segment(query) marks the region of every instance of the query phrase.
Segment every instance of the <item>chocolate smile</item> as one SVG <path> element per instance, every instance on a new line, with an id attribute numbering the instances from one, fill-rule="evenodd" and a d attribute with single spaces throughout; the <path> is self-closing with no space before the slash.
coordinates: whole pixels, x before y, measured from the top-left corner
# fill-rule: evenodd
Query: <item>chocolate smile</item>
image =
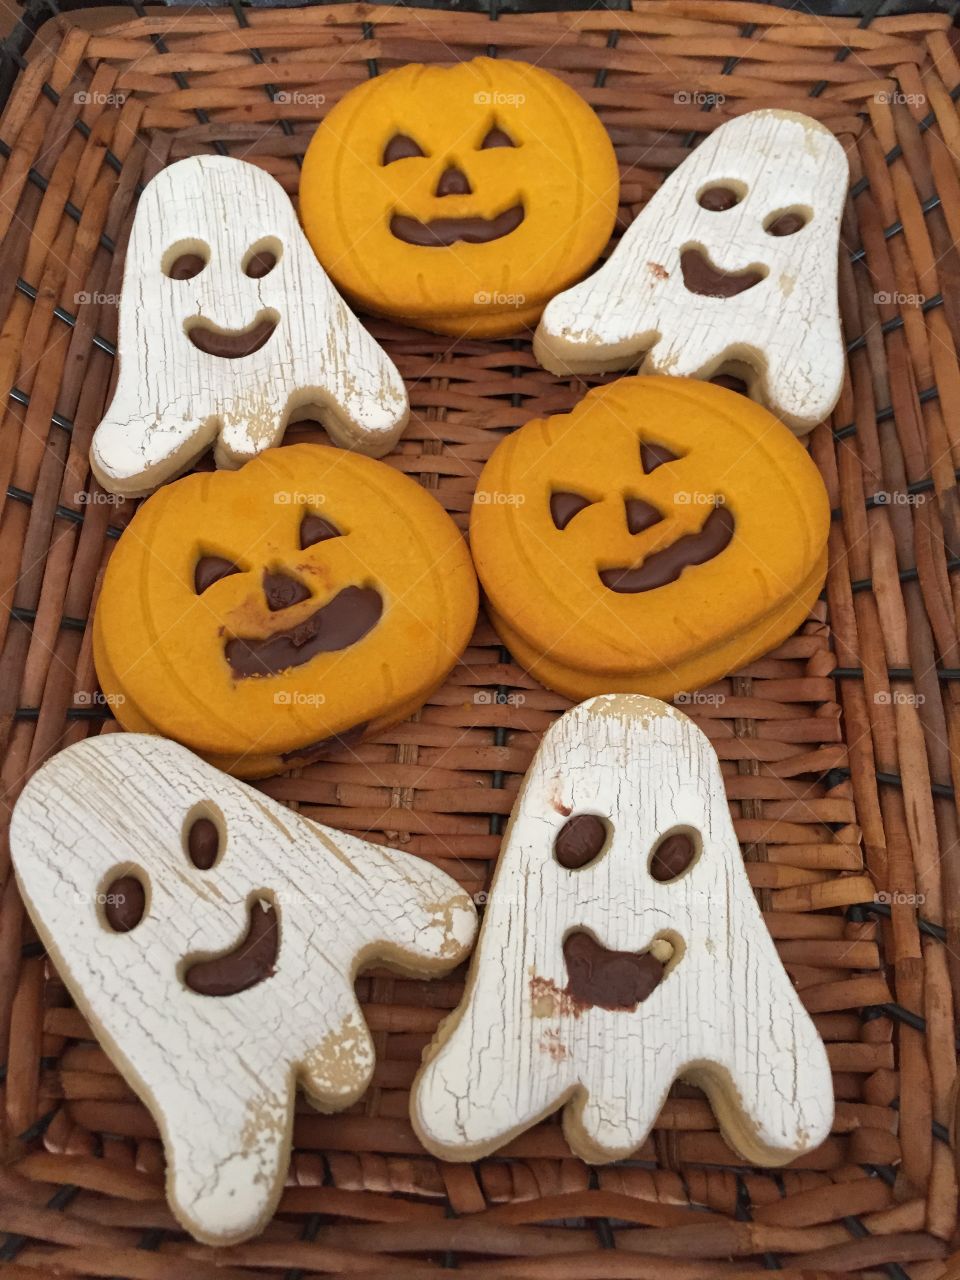
<path id="1" fill-rule="evenodd" d="M 570 933 L 564 942 L 563 948 L 568 977 L 566 993 L 580 1008 L 598 1007 L 610 1010 L 634 1010 L 651 995 L 663 979 L 667 965 L 675 954 L 673 945 L 666 938 L 658 938 L 643 952 L 611 951 L 585 931 Z"/>
<path id="2" fill-rule="evenodd" d="M 699 532 L 682 536 L 671 545 L 648 556 L 642 564 L 636 567 L 624 567 L 601 570 L 599 576 L 604 586 L 617 593 L 638 593 L 648 591 L 675 581 L 687 567 L 707 562 L 724 550 L 732 538 L 735 525 L 733 514 L 727 507 L 718 505 L 713 510 Z"/>
<path id="3" fill-rule="evenodd" d="M 228 952 L 191 964 L 184 973 L 183 980 L 190 989 L 201 995 L 219 997 L 237 994 L 254 986 L 274 973 L 280 944 L 278 911 L 270 901 L 258 899 L 248 905 L 249 924 L 246 933 Z"/>
<path id="4" fill-rule="evenodd" d="M 491 219 L 479 217 L 440 218 L 425 222 L 406 215 L 394 214 L 390 222 L 390 229 L 395 238 L 409 244 L 421 247 L 447 247 L 459 242 L 480 244 L 492 242 L 513 232 L 524 221 L 525 213 L 522 203 L 518 203 Z"/>
<path id="5" fill-rule="evenodd" d="M 274 633 L 266 639 L 233 638 L 224 647 L 225 656 L 235 677 L 242 678 L 276 674 L 304 664 L 320 653 L 345 649 L 358 642 L 376 625 L 382 615 L 383 600 L 377 589 L 350 587 L 341 590 L 333 599 L 295 626 Z"/>
<path id="6" fill-rule="evenodd" d="M 208 355 L 230 359 L 242 358 L 260 350 L 270 339 L 279 322 L 279 317 L 274 311 L 265 311 L 258 314 L 252 325 L 240 330 L 225 330 L 216 328 L 203 318 L 194 320 L 186 331 L 187 336 L 194 347 Z"/>
<path id="7" fill-rule="evenodd" d="M 752 266 L 741 272 L 727 273 L 716 268 L 700 248 L 692 247 L 682 251 L 680 262 L 683 280 L 687 290 L 700 296 L 719 298 L 728 298 L 736 296 L 758 285 L 767 276 L 764 269 Z"/>

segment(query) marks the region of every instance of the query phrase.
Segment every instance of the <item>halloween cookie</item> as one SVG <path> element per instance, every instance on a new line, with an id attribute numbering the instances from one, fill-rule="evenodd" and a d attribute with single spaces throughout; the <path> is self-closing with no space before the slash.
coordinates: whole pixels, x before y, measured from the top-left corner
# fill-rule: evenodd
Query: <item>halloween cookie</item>
<path id="1" fill-rule="evenodd" d="M 811 118 L 791 112 L 762 109 L 719 126 L 660 187 L 597 273 L 547 305 L 533 347 L 541 364 L 554 373 L 586 373 L 640 366 L 643 373 L 709 378 L 723 368 L 744 376 L 753 395 L 802 435 L 829 415 L 839 396 L 845 371 L 837 298 L 838 238 L 849 173 L 844 149 L 828 130 Z"/>
<path id="2" fill-rule="evenodd" d="M 710 683 L 775 647 L 805 619 L 825 578 L 829 507 L 824 485 L 811 459 L 796 438 L 763 408 L 736 393 L 708 383 L 669 378 L 625 378 L 590 392 L 571 414 L 530 422 L 500 443 L 481 473 L 471 514 L 471 547 L 495 628 L 513 654 L 539 681 L 575 699 L 606 691 L 643 693 L 666 697 Z"/>
<path id="3" fill-rule="evenodd" d="M 391 360 L 356 320 L 313 255 L 283 188 L 263 170 L 235 159 L 208 154 L 185 159 L 161 171 L 146 188 L 138 204 L 126 256 L 119 320 L 120 372 L 114 396 L 92 440 L 91 467 L 107 490 L 128 496 L 144 495 L 188 468 L 213 443 L 218 466 L 233 468 L 280 441 L 292 414 L 314 413 L 338 445 L 379 457 L 393 446 L 406 423 L 409 408 L 404 384 Z"/>
<path id="4" fill-rule="evenodd" d="M 238 776 L 261 776 L 303 764 L 411 714 L 444 679 L 469 640 L 477 612 L 477 583 L 463 537 L 439 504 L 415 482 L 382 463 L 324 446 L 305 444 L 268 451 L 237 472 L 196 473 L 165 487 L 141 506 L 109 560 L 95 617 L 94 640 L 98 677 L 125 728 L 170 736 Z"/>
<path id="5" fill-rule="evenodd" d="M 451 66 L 406 65 L 355 87 L 325 116 L 307 150 L 300 183 L 300 212 L 309 241 L 337 284 L 359 307 L 443 334 L 480 336 L 512 335 L 535 323 L 548 299 L 591 269 L 612 232 L 618 203 L 618 168 L 612 144 L 597 116 L 577 93 L 548 72 L 522 62 L 481 58 Z"/>
<path id="6" fill-rule="evenodd" d="M 779 960 L 750 887 L 726 802 L 719 762 L 706 736 L 683 714 L 653 698 L 602 696 L 574 708 L 548 729 L 514 805 L 461 1005 L 440 1026 L 411 1092 L 411 1119 L 423 1144 L 442 1160 L 476 1160 L 562 1106 L 565 1136 L 576 1155 L 594 1163 L 627 1158 L 643 1144 L 677 1075 L 706 1092 L 726 1140 L 751 1164 L 780 1165 L 816 1148 L 829 1135 L 833 1114 L 832 1078 L 824 1046 Z"/>
<path id="7" fill-rule="evenodd" d="M 448 971 L 468 952 L 475 930 L 474 904 L 453 880 L 424 861 L 316 824 L 215 770 L 173 742 L 141 735 L 107 734 L 65 749 L 31 778 L 17 803 L 11 826 L 12 855 L 24 900 L 57 970 L 112 1061 L 153 1115 L 165 1144 L 169 1206 L 187 1231 L 210 1244 L 229 1244 L 258 1233 L 274 1211 L 287 1173 L 296 1085 L 323 1111 L 338 1111 L 354 1103 L 367 1088 L 374 1065 L 374 1048 L 353 988 L 357 970 L 376 961 L 422 978 Z"/>

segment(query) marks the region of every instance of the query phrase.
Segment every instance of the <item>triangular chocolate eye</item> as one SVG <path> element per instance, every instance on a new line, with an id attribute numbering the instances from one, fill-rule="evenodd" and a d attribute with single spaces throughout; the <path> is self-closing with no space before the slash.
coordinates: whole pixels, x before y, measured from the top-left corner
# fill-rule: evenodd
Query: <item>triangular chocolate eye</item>
<path id="1" fill-rule="evenodd" d="M 628 529 L 631 534 L 637 534 L 649 528 L 662 521 L 663 516 L 659 510 L 651 504 L 640 498 L 627 498 L 624 503 Z"/>
<path id="2" fill-rule="evenodd" d="M 303 518 L 300 525 L 299 536 L 300 548 L 304 549 L 321 542 L 342 536 L 342 531 L 335 526 L 332 522 L 318 515 L 311 513 L 306 513 Z"/>
<path id="3" fill-rule="evenodd" d="M 488 132 L 481 143 L 479 149 L 489 149 L 507 147 L 514 148 L 516 144 L 505 131 L 494 125 Z"/>
<path id="4" fill-rule="evenodd" d="M 194 587 L 196 594 L 200 595 L 216 582 L 226 577 L 242 571 L 238 565 L 226 558 L 217 556 L 203 556 L 196 563 L 194 575 Z"/>
<path id="5" fill-rule="evenodd" d="M 649 441 L 640 441 L 640 448 L 641 464 L 645 474 L 649 474 L 665 463 L 678 460 L 682 455 L 676 454 L 664 445 Z"/>
<path id="6" fill-rule="evenodd" d="M 404 134 L 395 134 L 386 145 L 381 162 L 384 166 L 405 158 L 422 157 L 426 154 L 415 140 Z"/>
<path id="7" fill-rule="evenodd" d="M 564 530 L 574 516 L 587 507 L 592 504 L 592 500 L 574 492 L 568 491 L 557 491 L 552 494 L 550 500 L 550 512 L 555 527 L 559 530 Z"/>

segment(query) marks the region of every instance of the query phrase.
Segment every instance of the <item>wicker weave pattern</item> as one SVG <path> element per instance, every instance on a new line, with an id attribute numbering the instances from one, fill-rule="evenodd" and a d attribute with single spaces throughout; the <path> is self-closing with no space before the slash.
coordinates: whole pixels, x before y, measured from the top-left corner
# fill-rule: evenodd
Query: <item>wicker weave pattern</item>
<path id="1" fill-rule="evenodd" d="M 465 1275 L 706 1280 L 775 1268 L 784 1276 L 929 1279 L 960 1273 L 949 1261 L 958 1198 L 952 1135 L 958 947 L 957 650 L 960 430 L 960 118 L 960 67 L 946 16 L 898 16 L 861 23 L 743 3 L 634 0 L 633 10 L 504 17 L 347 5 L 309 10 L 183 9 L 105 23 L 74 15 L 41 28 L 0 122 L 0 377 L 4 389 L 0 577 L 11 608 L 0 616 L 5 800 L 53 750 L 112 724 L 95 694 L 89 623 L 102 567 L 132 508 L 109 500 L 88 480 L 87 449 L 110 387 L 123 250 L 140 186 L 171 159 L 215 148 L 263 165 L 295 195 L 300 157 L 324 108 L 366 76 L 410 60 L 452 60 L 490 51 L 531 60 L 563 75 L 598 109 L 618 148 L 625 224 L 704 129 L 761 104 L 804 111 L 824 121 L 847 147 L 853 173 L 839 276 L 850 372 L 832 427 L 818 427 L 810 445 L 836 508 L 826 603 L 782 649 L 685 705 L 717 745 L 751 880 L 783 959 L 828 1045 L 838 1102 L 834 1134 L 820 1150 L 777 1175 L 741 1167 L 695 1089 L 676 1087 L 647 1146 L 627 1164 L 593 1170 L 571 1158 L 556 1122 L 547 1122 L 478 1166 L 444 1166 L 421 1152 L 407 1121 L 408 1091 L 423 1045 L 462 991 L 461 980 L 419 983 L 371 973 L 358 986 L 380 1057 L 373 1089 L 350 1114 L 325 1118 L 303 1107 L 282 1211 L 260 1240 L 217 1255 L 179 1233 L 162 1199 L 163 1155 L 152 1122 L 96 1045 L 34 939 L 6 864 L 0 915 L 0 1015 L 5 1169 L 0 1175 L 0 1255 L 10 1276 L 269 1277 L 340 1274 L 421 1278 L 455 1265 Z M 431 858 L 479 895 L 488 885 L 504 819 L 542 731 L 566 704 L 521 673 L 482 622 L 461 666 L 417 718 L 358 750 L 263 786 L 305 814 Z M 587 384 L 555 379 L 535 366 L 527 342 L 450 341 L 374 322 L 411 389 L 413 422 L 391 463 L 419 479 L 465 526 L 477 473 L 504 431 L 576 404 Z M 288 440 L 319 438 L 315 426 L 299 425 Z"/>

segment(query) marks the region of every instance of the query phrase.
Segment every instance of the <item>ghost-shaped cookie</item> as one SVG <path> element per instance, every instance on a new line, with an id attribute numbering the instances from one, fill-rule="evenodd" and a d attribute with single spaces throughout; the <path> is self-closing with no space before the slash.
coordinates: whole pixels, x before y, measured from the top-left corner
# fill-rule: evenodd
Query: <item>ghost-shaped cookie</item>
<path id="1" fill-rule="evenodd" d="M 778 110 L 758 110 L 721 125 L 664 181 L 596 274 L 555 297 L 546 307 L 533 343 L 538 361 L 552 373 L 591 373 L 639 367 L 642 373 L 709 379 L 721 370 L 746 379 L 751 394 L 801 435 L 829 415 L 840 394 L 845 367 L 837 295 L 839 229 L 849 174 L 844 148 L 827 129 L 809 116 Z"/>
<path id="2" fill-rule="evenodd" d="M 56 968 L 112 1060 L 153 1114 L 167 1150 L 167 1198 L 176 1217 L 197 1239 L 216 1244 L 234 1243 L 258 1232 L 275 1209 L 287 1168 L 297 1083 L 321 1111 L 340 1111 L 364 1093 L 374 1065 L 374 1049 L 353 989 L 356 971 L 374 961 L 423 977 L 450 970 L 468 951 L 476 927 L 473 903 L 452 879 L 424 861 L 315 824 L 201 761 L 179 745 L 155 736 L 112 734 L 84 740 L 57 755 L 29 781 L 15 808 L 11 830 L 13 860 L 24 900 Z"/>
<path id="3" fill-rule="evenodd" d="M 478 1159 L 564 1105 L 564 1130 L 573 1152 L 594 1164 L 630 1156 L 644 1142 L 677 1075 L 705 1090 L 726 1140 L 754 1165 L 786 1163 L 826 1139 L 833 1116 L 832 1081 L 824 1046 L 781 965 L 749 885 L 727 805 L 718 760 L 707 738 L 687 717 L 666 704 L 638 695 L 602 695 L 575 707 L 548 729 L 514 806 L 461 1005 L 443 1023 L 426 1054 L 411 1096 L 412 1124 L 426 1147 L 444 1160 Z"/>
<path id="4" fill-rule="evenodd" d="M 187 469 L 213 443 L 219 467 L 235 468 L 279 442 L 293 413 L 316 415 L 336 444 L 378 457 L 389 451 L 402 431 L 410 411 L 404 384 L 394 364 L 353 315 L 314 256 L 283 187 L 259 167 L 228 157 L 205 155 L 182 160 L 162 170 L 146 187 L 137 207 L 126 257 L 119 314 L 119 374 L 114 396 L 93 438 L 90 459 L 95 476 L 106 489 L 127 496 L 142 496 Z"/>

